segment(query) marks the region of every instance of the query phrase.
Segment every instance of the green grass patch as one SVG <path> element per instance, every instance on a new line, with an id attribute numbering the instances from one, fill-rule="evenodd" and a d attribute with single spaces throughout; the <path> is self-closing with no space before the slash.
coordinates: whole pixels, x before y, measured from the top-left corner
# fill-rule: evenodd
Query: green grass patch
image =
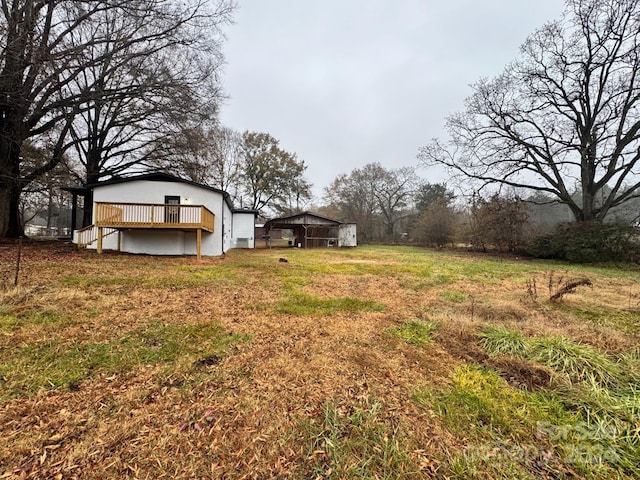
<path id="1" fill-rule="evenodd" d="M 490 327 L 481 332 L 481 342 L 490 355 L 498 354 L 524 358 L 546 365 L 561 378 L 568 381 L 549 392 L 568 414 L 576 417 L 572 423 L 546 420 L 539 424 L 537 437 L 543 437 L 553 444 L 556 457 L 563 463 L 592 478 L 637 478 L 640 474 L 640 389 L 640 347 L 635 348 L 613 359 L 589 346 L 575 342 L 563 337 L 536 338 L 532 339 L 523 338 L 520 333 L 504 329 Z M 492 410 L 483 403 L 482 410 L 487 414 Z"/>
<path id="2" fill-rule="evenodd" d="M 8 333 L 17 329 L 34 327 L 59 329 L 70 325 L 76 322 L 68 315 L 54 311 L 46 310 L 42 311 L 33 309 L 18 314 L 8 313 L 0 314 L 0 332 Z"/>
<path id="3" fill-rule="evenodd" d="M 633 478 L 637 471 L 633 465 L 638 458 L 638 438 L 631 435 L 633 425 L 621 425 L 604 416 L 596 420 L 593 409 L 587 414 L 575 405 L 571 405 L 566 392 L 526 392 L 512 387 L 495 372 L 478 366 L 466 365 L 455 369 L 449 386 L 419 391 L 412 396 L 413 401 L 436 412 L 447 426 L 456 434 L 469 440 L 466 448 L 445 460 L 442 472 L 456 478 L 539 478 L 542 473 L 551 478 L 564 478 L 564 474 L 575 471 L 594 479 Z M 575 392 L 575 399 L 586 399 L 585 392 Z M 631 405 L 633 399 L 627 399 Z"/>
<path id="4" fill-rule="evenodd" d="M 362 300 L 351 297 L 327 298 L 322 298 L 309 294 L 301 292 L 289 292 L 286 298 L 277 302 L 275 309 L 279 313 L 291 315 L 327 315 L 339 312 L 356 313 L 366 311 L 378 312 L 383 311 L 385 307 L 382 303 L 372 300 Z"/>
<path id="5" fill-rule="evenodd" d="M 600 385 L 610 385 L 615 384 L 620 374 L 619 366 L 603 354 L 589 346 L 574 342 L 563 337 L 552 337 L 548 338 L 541 338 L 531 341 L 529 358 L 543 364 L 574 382 L 588 382 Z"/>
<path id="6" fill-rule="evenodd" d="M 389 333 L 393 336 L 399 338 L 410 344 L 417 345 L 423 345 L 429 343 L 433 340 L 433 335 L 437 330 L 439 326 L 438 322 L 415 320 L 410 320 L 397 327 L 390 328 Z"/>
<path id="7" fill-rule="evenodd" d="M 439 296 L 444 299 L 456 303 L 460 303 L 464 302 L 467 298 L 466 294 L 454 291 L 452 291 L 444 290 L 439 293 Z"/>
<path id="8" fill-rule="evenodd" d="M 499 327 L 487 327 L 479 334 L 480 342 L 489 355 L 507 355 L 523 358 L 543 364 L 552 370 L 560 377 L 573 382 L 586 382 L 603 386 L 610 386 L 619 382 L 621 378 L 622 371 L 619 364 L 594 348 L 560 336 L 536 338 L 525 338 L 518 332 Z"/>
<path id="9" fill-rule="evenodd" d="M 515 435 L 526 437 L 535 433 L 537 423 L 541 421 L 550 421 L 557 422 L 567 416 L 560 403 L 536 393 L 525 392 L 511 387 L 495 372 L 482 367 L 466 365 L 455 369 L 450 388 L 443 391 L 425 392 L 415 394 L 412 398 L 419 403 L 431 403 L 444 420 L 447 425 L 457 432 L 466 432 L 473 437 L 480 438 Z"/>
<path id="10" fill-rule="evenodd" d="M 208 358 L 214 355 L 222 355 L 228 345 L 246 340 L 246 336 L 226 332 L 217 322 L 208 323 L 175 325 L 156 322 L 137 329 L 125 336 L 110 342 L 92 343 L 66 343 L 59 341 L 44 341 L 28 344 L 15 349 L 4 349 L 0 366 L 0 399 L 4 400 L 13 397 L 33 394 L 41 389 L 78 388 L 81 381 L 99 373 L 111 374 L 127 372 L 141 365 L 168 363 L 184 359 Z"/>

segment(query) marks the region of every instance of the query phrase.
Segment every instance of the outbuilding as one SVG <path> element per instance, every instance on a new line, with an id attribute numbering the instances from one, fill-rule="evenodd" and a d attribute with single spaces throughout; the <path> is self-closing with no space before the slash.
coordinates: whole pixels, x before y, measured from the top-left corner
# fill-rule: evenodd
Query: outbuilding
<path id="1" fill-rule="evenodd" d="M 302 248 L 325 247 L 353 247 L 357 246 L 357 229 L 355 223 L 346 223 L 309 212 L 304 212 L 299 214 L 272 219 L 265 223 L 264 228 L 267 239 L 270 239 L 270 232 L 280 229 L 284 230 L 288 229 L 293 231 L 293 237 L 292 246 Z"/>

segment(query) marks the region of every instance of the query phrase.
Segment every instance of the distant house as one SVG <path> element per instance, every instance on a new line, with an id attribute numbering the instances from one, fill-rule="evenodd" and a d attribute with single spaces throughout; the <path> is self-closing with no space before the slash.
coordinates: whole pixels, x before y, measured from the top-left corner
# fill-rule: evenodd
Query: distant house
<path id="1" fill-rule="evenodd" d="M 159 255 L 178 255 L 217 256 L 233 248 L 255 248 L 254 229 L 256 211 L 233 209 L 229 195 L 221 190 L 163 173 L 155 173 L 122 178 L 113 179 L 71 190 L 76 194 L 89 188 L 93 194 L 93 225 L 74 231 L 74 242 L 81 246 L 101 250 L 108 249 L 131 253 Z"/>
<path id="2" fill-rule="evenodd" d="M 292 230 L 294 236 L 291 246 L 302 248 L 325 247 L 353 247 L 357 246 L 357 228 L 355 223 L 346 223 L 308 212 L 305 212 L 295 215 L 268 220 L 264 225 L 265 238 L 270 239 L 270 232 L 274 232 L 284 230 Z"/>

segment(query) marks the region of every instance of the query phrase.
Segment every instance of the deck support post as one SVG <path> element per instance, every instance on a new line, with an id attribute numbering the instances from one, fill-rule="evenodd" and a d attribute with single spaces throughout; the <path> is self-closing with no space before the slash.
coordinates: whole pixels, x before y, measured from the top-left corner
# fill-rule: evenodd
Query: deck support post
<path id="1" fill-rule="evenodd" d="M 101 255 L 103 248 L 103 227 L 98 227 L 97 246 L 97 253 Z"/>
<path id="2" fill-rule="evenodd" d="M 197 259 L 200 260 L 201 258 L 201 246 L 202 234 L 202 230 L 203 229 L 199 228 L 197 230 L 197 246 Z"/>
<path id="3" fill-rule="evenodd" d="M 117 233 L 117 251 L 120 252 L 121 250 L 121 230 L 118 230 Z"/>

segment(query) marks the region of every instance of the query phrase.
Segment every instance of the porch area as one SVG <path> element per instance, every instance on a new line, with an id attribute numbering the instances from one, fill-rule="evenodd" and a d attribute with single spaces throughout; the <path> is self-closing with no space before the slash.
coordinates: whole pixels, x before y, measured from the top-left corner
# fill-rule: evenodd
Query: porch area
<path id="1" fill-rule="evenodd" d="M 125 203 L 113 203 L 95 202 L 94 217 L 94 224 L 79 230 L 77 240 L 78 246 L 87 246 L 97 241 L 97 252 L 102 254 L 103 246 L 103 240 L 107 235 L 118 234 L 118 252 L 120 249 L 120 239 L 122 230 L 176 230 L 196 232 L 196 247 L 198 260 L 201 256 L 202 231 L 213 233 L 215 216 L 209 209 L 201 205 L 163 204 Z"/>

